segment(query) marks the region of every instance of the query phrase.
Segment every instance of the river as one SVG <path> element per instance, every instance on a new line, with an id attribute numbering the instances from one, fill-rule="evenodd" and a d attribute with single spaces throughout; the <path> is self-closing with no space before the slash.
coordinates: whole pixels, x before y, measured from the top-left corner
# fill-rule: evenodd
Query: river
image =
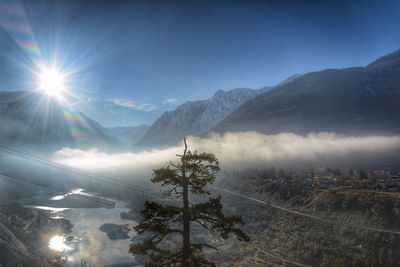
<path id="1" fill-rule="evenodd" d="M 128 252 L 129 246 L 131 239 L 135 233 L 133 229 L 135 222 L 131 220 L 121 219 L 120 213 L 127 210 L 125 202 L 113 200 L 116 203 L 114 208 L 77 208 L 40 206 L 31 206 L 33 207 L 49 211 L 53 218 L 64 218 L 70 221 L 73 225 L 72 232 L 67 235 L 55 235 L 49 237 L 49 248 L 55 251 L 64 252 L 68 262 L 68 266 L 80 266 L 81 260 L 86 261 L 88 266 L 97 266 L 134 261 L 134 256 Z M 128 228 L 132 229 L 128 234 L 130 238 L 122 240 L 110 240 L 105 233 L 99 230 L 100 226 L 106 223 L 124 225 L 128 224 Z M 76 189 L 64 195 L 64 197 L 76 195 L 91 196 L 89 194 L 80 189 Z M 48 200 L 57 201 L 63 199 L 63 196 L 53 196 Z"/>

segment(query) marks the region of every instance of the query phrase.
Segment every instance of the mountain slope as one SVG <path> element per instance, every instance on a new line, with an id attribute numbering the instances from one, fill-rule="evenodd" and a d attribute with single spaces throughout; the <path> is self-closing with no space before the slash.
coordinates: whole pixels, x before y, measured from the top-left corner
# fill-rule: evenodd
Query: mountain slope
<path id="1" fill-rule="evenodd" d="M 107 136 L 114 140 L 116 140 L 121 143 L 122 147 L 131 147 L 139 140 L 145 135 L 149 128 L 149 126 L 145 124 L 143 124 L 138 126 L 132 127 L 120 127 L 104 128 L 104 131 Z"/>
<path id="2" fill-rule="evenodd" d="M 272 134 L 282 132 L 293 132 L 299 134 L 305 134 L 315 131 L 330 131 L 347 134 L 400 133 L 400 69 L 400 50 L 394 53 L 379 59 L 367 66 L 337 70 L 331 69 L 305 74 L 279 86 L 247 102 L 227 117 L 210 131 L 217 132 L 255 130 L 264 133 Z"/>
<path id="3" fill-rule="evenodd" d="M 32 147 L 44 150 L 51 150 L 61 148 L 64 146 L 84 148 L 89 147 L 105 147 L 110 145 L 112 141 L 103 131 L 102 125 L 80 113 L 72 112 L 62 107 L 52 100 L 35 92 L 11 91 L 13 92 L 0 92 L 0 143 L 4 145 Z"/>
<path id="4" fill-rule="evenodd" d="M 269 88 L 264 88 L 259 90 L 247 89 L 236 89 L 229 91 L 218 90 L 210 99 L 191 102 L 187 102 L 179 106 L 173 111 L 167 111 L 155 122 L 151 126 L 144 137 L 134 145 L 137 147 L 152 147 L 173 144 L 181 140 L 184 136 L 198 134 L 205 132 L 215 125 L 243 103 Z"/>
<path id="5" fill-rule="evenodd" d="M 122 126 L 125 127 L 129 127 L 132 125 L 137 125 L 149 123 L 154 121 L 162 115 L 162 111 L 157 109 L 158 110 L 145 111 L 147 110 L 139 110 L 135 108 L 114 103 L 119 99 L 115 100 L 103 100 L 94 98 L 89 100 L 74 103 L 73 108 L 74 111 L 78 111 L 83 113 L 97 121 L 105 127 L 113 128 Z"/>

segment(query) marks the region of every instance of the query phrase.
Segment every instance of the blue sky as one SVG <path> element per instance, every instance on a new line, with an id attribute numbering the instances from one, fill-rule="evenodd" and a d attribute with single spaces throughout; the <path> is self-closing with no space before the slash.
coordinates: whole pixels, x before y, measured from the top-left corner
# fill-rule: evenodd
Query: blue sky
<path id="1" fill-rule="evenodd" d="M 125 104 L 126 108 L 138 109 L 142 112 L 161 112 L 185 101 L 208 98 L 218 89 L 229 89 L 241 87 L 257 88 L 275 84 L 295 73 L 303 73 L 329 68 L 340 68 L 365 65 L 377 58 L 400 48 L 400 1 L 88 1 L 39 1 L 22 2 L 43 57 L 47 61 L 56 60 L 62 68 L 75 70 L 70 79 L 73 89 L 83 92 L 92 98 L 104 99 Z M 9 31 L 0 30 L 0 78 L 3 90 L 31 89 L 32 73 L 23 66 L 29 63 L 29 58 L 13 41 Z M 151 122 L 155 117 L 150 117 L 145 122 Z"/>

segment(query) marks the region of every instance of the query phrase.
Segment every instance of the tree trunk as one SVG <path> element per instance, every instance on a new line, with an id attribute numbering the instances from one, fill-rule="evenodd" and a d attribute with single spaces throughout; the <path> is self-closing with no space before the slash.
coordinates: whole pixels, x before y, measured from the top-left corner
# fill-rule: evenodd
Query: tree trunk
<path id="1" fill-rule="evenodd" d="M 183 212 L 183 250 L 182 263 L 182 267 L 189 267 L 190 265 L 189 260 L 191 252 L 190 241 L 190 222 L 188 194 L 188 189 L 186 184 L 183 189 L 183 203 L 184 207 Z"/>
<path id="2" fill-rule="evenodd" d="M 184 139 L 185 148 L 184 153 L 182 159 L 183 159 L 182 174 L 182 178 L 184 179 L 183 184 L 183 244 L 182 267 L 188 267 L 192 265 L 190 262 L 191 255 L 190 236 L 190 217 L 188 193 L 188 183 L 186 175 L 185 170 L 186 159 L 185 159 L 187 148 L 186 139 Z"/>

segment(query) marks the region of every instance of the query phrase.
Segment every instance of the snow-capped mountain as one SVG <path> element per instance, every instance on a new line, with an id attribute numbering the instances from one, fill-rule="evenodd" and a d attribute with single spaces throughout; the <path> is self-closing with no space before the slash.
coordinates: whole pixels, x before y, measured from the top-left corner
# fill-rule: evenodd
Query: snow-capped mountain
<path id="1" fill-rule="evenodd" d="M 216 125 L 233 111 L 237 109 L 240 105 L 262 93 L 269 89 L 269 87 L 265 87 L 257 90 L 253 89 L 241 88 L 228 91 L 219 90 L 209 99 L 197 101 L 190 101 L 178 106 L 175 110 L 166 112 L 155 122 L 151 126 L 144 137 L 134 145 L 137 147 L 152 147 L 173 144 L 179 141 L 184 137 L 188 135 L 195 135 L 204 133 Z"/>

